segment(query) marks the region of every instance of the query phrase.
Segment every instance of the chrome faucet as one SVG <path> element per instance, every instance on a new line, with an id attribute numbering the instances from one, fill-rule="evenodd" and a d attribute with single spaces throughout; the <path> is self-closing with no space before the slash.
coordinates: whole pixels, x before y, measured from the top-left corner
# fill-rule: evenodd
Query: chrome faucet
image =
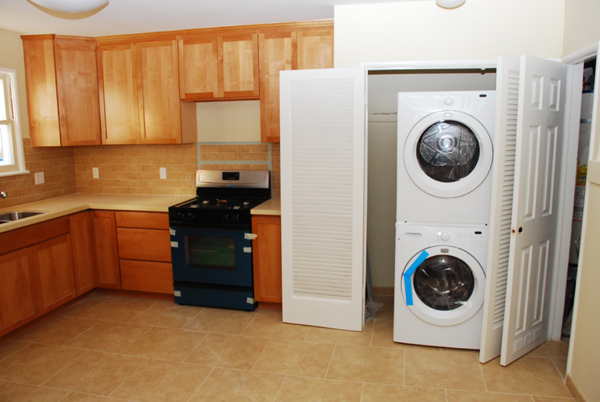
<path id="1" fill-rule="evenodd" d="M 0 197 L 5 198 L 7 198 L 7 194 L 3 191 L 0 191 Z"/>

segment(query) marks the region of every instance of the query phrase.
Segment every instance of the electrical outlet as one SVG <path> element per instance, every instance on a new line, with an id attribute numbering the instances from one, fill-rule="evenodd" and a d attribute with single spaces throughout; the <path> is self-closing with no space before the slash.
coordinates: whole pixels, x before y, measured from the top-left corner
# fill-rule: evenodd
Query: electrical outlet
<path id="1" fill-rule="evenodd" d="M 99 169 L 96 167 L 95 166 L 92 170 L 93 174 L 93 178 L 98 179 L 99 177 Z"/>
<path id="2" fill-rule="evenodd" d="M 35 185 L 44 184 L 45 182 L 44 172 L 38 172 L 40 173 L 35 173 L 34 178 L 35 176 Z"/>
<path id="3" fill-rule="evenodd" d="M 165 179 L 167 178 L 167 174 L 166 169 L 165 167 L 161 167 L 160 170 L 160 179 Z"/>

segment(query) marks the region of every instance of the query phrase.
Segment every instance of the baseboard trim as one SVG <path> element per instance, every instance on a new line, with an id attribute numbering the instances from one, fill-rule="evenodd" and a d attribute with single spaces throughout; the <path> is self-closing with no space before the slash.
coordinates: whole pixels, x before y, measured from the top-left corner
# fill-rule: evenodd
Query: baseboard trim
<path id="1" fill-rule="evenodd" d="M 386 296 L 394 296 L 394 287 L 378 287 L 374 286 L 373 289 L 373 291 L 375 295 Z"/>
<path id="2" fill-rule="evenodd" d="M 578 387 L 569 374 L 567 374 L 565 383 L 567 387 L 577 402 L 588 402 L 588 401 L 582 393 Z"/>

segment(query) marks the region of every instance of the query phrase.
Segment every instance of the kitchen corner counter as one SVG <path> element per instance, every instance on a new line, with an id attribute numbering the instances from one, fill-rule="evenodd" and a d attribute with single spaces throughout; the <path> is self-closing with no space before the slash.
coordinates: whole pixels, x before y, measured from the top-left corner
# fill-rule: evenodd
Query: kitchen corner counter
<path id="1" fill-rule="evenodd" d="M 45 212 L 42 214 L 8 223 L 0 224 L 0 233 L 42 222 L 89 209 L 104 210 L 119 210 L 153 212 L 168 212 L 168 207 L 187 200 L 193 198 L 193 196 L 176 196 L 142 195 L 100 194 L 85 194 L 79 193 L 11 207 L 0 210 L 0 214 L 5 212 L 14 211 L 26 211 Z"/>
<path id="2" fill-rule="evenodd" d="M 259 205 L 251 210 L 251 215 L 281 215 L 281 206 L 280 199 L 275 198 L 267 201 Z"/>

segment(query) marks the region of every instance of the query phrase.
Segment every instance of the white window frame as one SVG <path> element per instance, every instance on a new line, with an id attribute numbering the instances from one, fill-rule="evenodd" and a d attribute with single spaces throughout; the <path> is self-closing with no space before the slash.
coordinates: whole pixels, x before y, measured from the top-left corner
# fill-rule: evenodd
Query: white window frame
<path id="1" fill-rule="evenodd" d="M 8 128 L 8 134 L 5 139 L 0 137 L 1 142 L 0 147 L 5 149 L 3 153 L 9 153 L 11 158 L 11 163 L 0 163 L 0 177 L 30 173 L 26 169 L 20 123 L 20 118 L 16 74 L 16 70 L 0 67 L 0 75 L 3 79 L 4 95 L 4 104 L 6 111 L 6 120 L 0 120 L 0 125 L 6 125 Z"/>

